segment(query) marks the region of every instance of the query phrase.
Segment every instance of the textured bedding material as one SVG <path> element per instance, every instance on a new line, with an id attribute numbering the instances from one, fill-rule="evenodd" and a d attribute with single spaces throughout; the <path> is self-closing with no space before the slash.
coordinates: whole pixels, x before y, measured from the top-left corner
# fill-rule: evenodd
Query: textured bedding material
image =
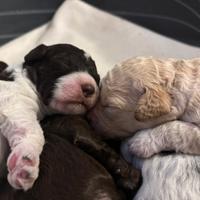
<path id="1" fill-rule="evenodd" d="M 160 35 L 139 26 L 117 17 L 97 9 L 79 0 L 66 0 L 56 12 L 52 20 L 42 26 L 37 28 L 30 32 L 8 43 L 0 48 L 0 60 L 7 62 L 9 64 L 16 64 L 22 62 L 24 55 L 38 44 L 43 43 L 48 45 L 58 43 L 71 43 L 87 51 L 93 58 L 96 62 L 100 75 L 104 76 L 107 71 L 113 67 L 113 65 L 129 57 L 136 56 L 172 57 L 183 58 L 189 58 L 198 57 L 200 54 L 200 49 L 197 47 L 193 47 L 176 41 Z"/>

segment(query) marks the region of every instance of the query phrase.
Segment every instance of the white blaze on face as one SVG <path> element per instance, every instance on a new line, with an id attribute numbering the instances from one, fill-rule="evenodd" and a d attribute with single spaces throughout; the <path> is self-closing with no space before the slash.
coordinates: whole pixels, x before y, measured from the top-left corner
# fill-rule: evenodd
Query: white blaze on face
<path id="1" fill-rule="evenodd" d="M 71 74 L 63 76 L 57 80 L 56 86 L 53 92 L 53 97 L 51 101 L 50 102 L 50 107 L 54 109 L 56 111 L 67 114 L 69 113 L 76 114 L 80 114 L 84 113 L 93 106 L 96 102 L 99 93 L 97 84 L 96 83 L 92 76 L 90 75 L 86 72 L 76 72 Z M 86 94 L 84 90 L 85 87 L 90 87 L 88 88 L 92 91 L 86 91 L 89 95 Z"/>

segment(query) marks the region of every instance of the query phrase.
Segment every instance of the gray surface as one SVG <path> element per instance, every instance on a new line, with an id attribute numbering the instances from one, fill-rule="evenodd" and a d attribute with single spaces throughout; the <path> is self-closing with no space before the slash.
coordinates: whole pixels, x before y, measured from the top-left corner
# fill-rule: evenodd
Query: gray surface
<path id="1" fill-rule="evenodd" d="M 128 20 L 146 27 L 166 36 L 180 40 L 180 41 L 200 47 L 200 0 L 84 0 L 102 9 L 124 18 Z"/>
<path id="2" fill-rule="evenodd" d="M 38 26 L 48 21 L 52 16 L 55 11 L 58 7 L 63 1 L 64 0 L 5 0 L 1 0 L 0 3 L 0 44 L 2 44 Z"/>
<path id="3" fill-rule="evenodd" d="M 195 46 L 200 46 L 200 0 L 83 0 L 97 7 L 136 23 L 153 30 L 159 33 Z M 44 23 L 51 19 L 55 11 L 64 0 L 0 0 L 0 45 Z"/>

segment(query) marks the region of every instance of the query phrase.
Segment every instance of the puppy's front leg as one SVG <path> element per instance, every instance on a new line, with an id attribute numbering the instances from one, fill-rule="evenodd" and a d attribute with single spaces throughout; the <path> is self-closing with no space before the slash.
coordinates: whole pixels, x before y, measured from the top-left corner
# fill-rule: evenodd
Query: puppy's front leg
<path id="1" fill-rule="evenodd" d="M 42 130 L 36 119 L 32 121 L 22 120 L 10 121 L 7 117 L 1 118 L 1 124 L 0 128 L 2 133 L 7 139 L 11 149 L 11 152 L 7 160 L 8 176 L 8 181 L 14 188 L 19 189 L 27 190 L 33 186 L 35 180 L 38 176 L 39 168 L 39 157 L 42 151 L 44 143 L 43 131 Z"/>
<path id="2" fill-rule="evenodd" d="M 119 185 L 125 189 L 132 190 L 137 188 L 140 179 L 140 175 L 139 171 L 134 168 L 130 165 L 121 157 L 106 143 L 100 139 L 96 137 L 94 132 L 90 131 L 83 131 L 80 133 L 79 131 L 79 134 L 74 137 L 74 144 L 78 146 L 89 154 L 96 158 L 99 162 L 103 164 L 107 170 L 111 173 L 116 180 Z"/>
<path id="3" fill-rule="evenodd" d="M 173 150 L 177 152 L 180 152 L 190 154 L 200 155 L 200 128 L 190 123 L 179 121 L 172 121 L 174 122 L 169 122 L 154 128 L 150 129 L 143 130 L 136 133 L 136 135 L 124 142 L 129 146 L 129 151 L 133 154 L 137 156 L 146 158 L 151 156 L 162 151 Z"/>

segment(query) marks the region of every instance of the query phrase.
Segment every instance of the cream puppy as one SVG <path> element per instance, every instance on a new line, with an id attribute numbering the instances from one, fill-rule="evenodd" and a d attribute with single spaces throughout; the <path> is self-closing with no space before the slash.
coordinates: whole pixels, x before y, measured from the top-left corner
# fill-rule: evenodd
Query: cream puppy
<path id="1" fill-rule="evenodd" d="M 127 60 L 116 66 L 102 79 L 101 84 L 100 98 L 97 104 L 88 116 L 94 127 L 98 131 L 108 138 L 123 137 L 131 136 L 136 131 L 146 128 L 150 128 L 163 123 L 177 119 L 195 124 L 199 127 L 200 123 L 200 60 L 199 58 L 187 60 L 169 59 L 162 59 L 138 57 Z"/>

